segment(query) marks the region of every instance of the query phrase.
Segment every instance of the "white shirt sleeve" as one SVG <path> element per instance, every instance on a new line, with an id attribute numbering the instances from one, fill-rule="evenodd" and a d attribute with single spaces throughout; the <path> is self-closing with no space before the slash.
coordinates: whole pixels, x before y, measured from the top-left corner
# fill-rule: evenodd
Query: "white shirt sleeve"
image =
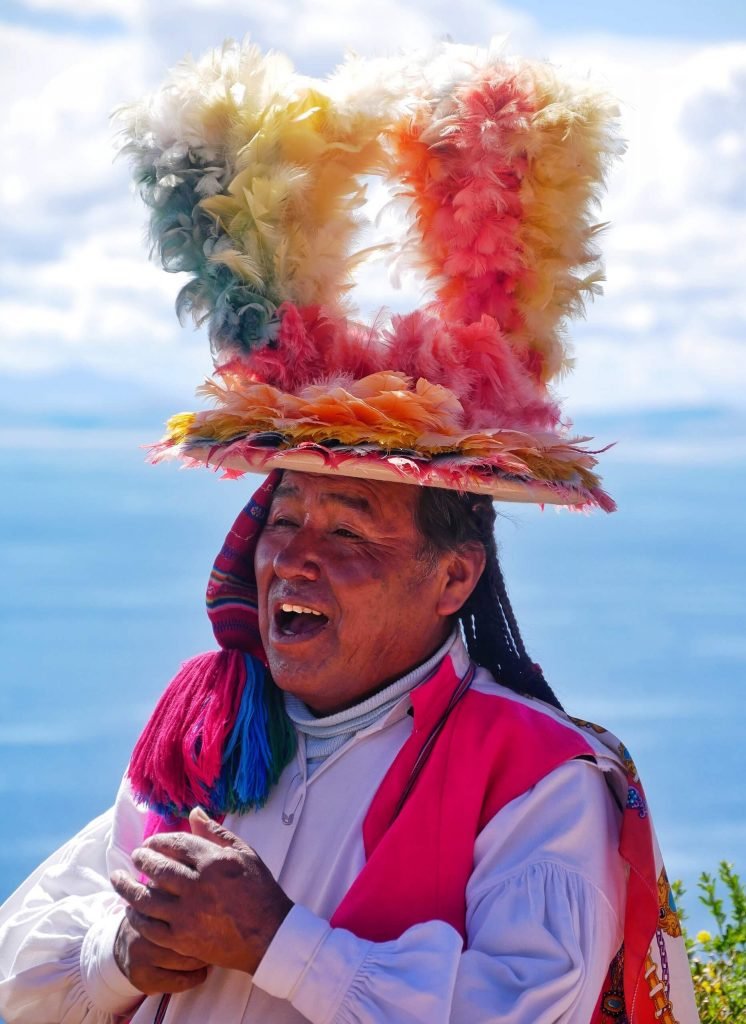
<path id="1" fill-rule="evenodd" d="M 590 1021 L 610 962 L 621 944 L 627 874 L 617 851 L 621 815 L 597 766 L 579 759 L 562 766 L 527 793 L 503 808 L 477 838 L 473 873 L 467 887 L 466 949 L 456 931 L 441 921 L 412 926 L 395 942 L 371 943 L 330 925 L 299 905 L 288 915 L 257 970 L 254 982 L 270 994 L 288 1001 L 313 1024 L 544 1024 L 583 1024 Z"/>
<path id="2" fill-rule="evenodd" d="M 52 1021 L 67 1024 L 108 1024 L 137 1004 L 143 995 L 123 976 L 113 959 L 113 943 L 123 912 L 123 904 L 109 883 L 109 874 L 116 869 L 134 870 L 128 853 L 143 840 L 144 811 L 133 802 L 128 786 L 122 785 L 114 808 L 92 822 L 39 867 L 0 909 L 0 1015 L 10 1024 L 48 1024 Z"/>

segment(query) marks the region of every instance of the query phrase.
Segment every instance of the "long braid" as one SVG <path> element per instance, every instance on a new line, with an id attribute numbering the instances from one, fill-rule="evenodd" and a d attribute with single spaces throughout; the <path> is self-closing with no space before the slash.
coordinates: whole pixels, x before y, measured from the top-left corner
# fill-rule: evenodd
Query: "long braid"
<path id="1" fill-rule="evenodd" d="M 496 514 L 489 497 L 423 487 L 417 512 L 418 524 L 425 540 L 423 557 L 432 558 L 434 554 L 454 549 L 468 542 L 479 541 L 484 547 L 486 555 L 485 568 L 474 590 L 458 615 L 464 632 L 467 648 L 473 660 L 489 670 L 500 683 L 516 692 L 538 698 L 558 708 L 562 706 L 544 677 L 540 666 L 532 661 L 527 652 L 509 599 L 499 562 L 494 530 Z"/>

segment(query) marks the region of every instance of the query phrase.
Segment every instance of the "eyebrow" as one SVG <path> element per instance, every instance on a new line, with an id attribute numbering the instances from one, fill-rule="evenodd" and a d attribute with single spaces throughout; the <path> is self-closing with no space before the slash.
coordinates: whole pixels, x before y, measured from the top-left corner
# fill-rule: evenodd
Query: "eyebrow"
<path id="1" fill-rule="evenodd" d="M 374 514 L 371 504 L 365 497 L 334 491 L 320 493 L 320 500 L 324 503 L 337 504 L 373 518 Z M 301 495 L 299 489 L 291 484 L 280 484 L 275 492 L 275 497 L 284 497 L 297 498 Z"/>

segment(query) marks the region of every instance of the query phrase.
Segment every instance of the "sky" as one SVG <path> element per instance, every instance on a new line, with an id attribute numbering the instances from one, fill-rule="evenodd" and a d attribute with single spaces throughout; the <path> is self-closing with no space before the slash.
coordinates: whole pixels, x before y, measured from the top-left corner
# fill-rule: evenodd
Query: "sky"
<path id="1" fill-rule="evenodd" d="M 210 368 L 205 337 L 176 323 L 172 302 L 181 282 L 148 262 L 144 240 L 145 212 L 131 190 L 124 161 L 114 161 L 114 135 L 108 114 L 158 84 L 165 70 L 189 51 L 196 55 L 227 37 L 250 36 L 262 46 L 284 49 L 303 72 L 324 76 L 348 49 L 379 54 L 449 35 L 459 42 L 484 43 L 493 35 L 507 35 L 507 52 L 543 57 L 604 84 L 618 97 L 628 154 L 614 170 L 600 216 L 610 223 L 603 240 L 608 281 L 605 294 L 573 329 L 578 370 L 559 387 L 572 419 L 596 413 L 640 414 L 655 411 L 717 410 L 732 439 L 734 429 L 746 446 L 742 396 L 746 387 L 746 244 L 746 14 L 741 4 L 633 3 L 623 5 L 537 2 L 512 7 L 483 0 L 413 2 L 377 0 L 375 18 L 364 0 L 278 0 L 270 4 L 243 4 L 230 0 L 162 0 L 157 4 L 123 0 L 5 0 L 0 17 L 0 81 L 4 98 L 4 142 L 0 176 L 0 389 L 19 430 L 60 418 L 134 420 L 193 406 L 192 390 Z M 361 311 L 411 307 L 421 300 L 419 281 L 397 297 L 382 272 L 362 271 L 359 295 Z"/>

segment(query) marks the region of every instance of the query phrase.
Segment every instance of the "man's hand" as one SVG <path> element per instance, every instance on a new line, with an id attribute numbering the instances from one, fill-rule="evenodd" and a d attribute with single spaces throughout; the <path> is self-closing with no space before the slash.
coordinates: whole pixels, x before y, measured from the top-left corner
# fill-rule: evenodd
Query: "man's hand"
<path id="1" fill-rule="evenodd" d="M 202 984 L 207 976 L 207 966 L 201 962 L 156 945 L 146 939 L 136 930 L 125 915 L 118 931 L 114 946 L 114 957 L 121 971 L 136 988 L 146 995 L 182 992 Z"/>
<path id="2" fill-rule="evenodd" d="M 151 880 L 148 886 L 142 885 L 121 871 L 112 876 L 113 887 L 129 904 L 126 915 L 128 924 L 149 945 L 142 950 L 149 954 L 153 945 L 195 964 L 197 975 L 201 965 L 208 964 L 254 973 L 267 948 L 293 904 L 273 878 L 269 870 L 251 847 L 208 817 L 200 808 L 190 814 L 191 834 L 171 833 L 152 836 L 133 852 L 132 859 L 137 869 Z"/>

